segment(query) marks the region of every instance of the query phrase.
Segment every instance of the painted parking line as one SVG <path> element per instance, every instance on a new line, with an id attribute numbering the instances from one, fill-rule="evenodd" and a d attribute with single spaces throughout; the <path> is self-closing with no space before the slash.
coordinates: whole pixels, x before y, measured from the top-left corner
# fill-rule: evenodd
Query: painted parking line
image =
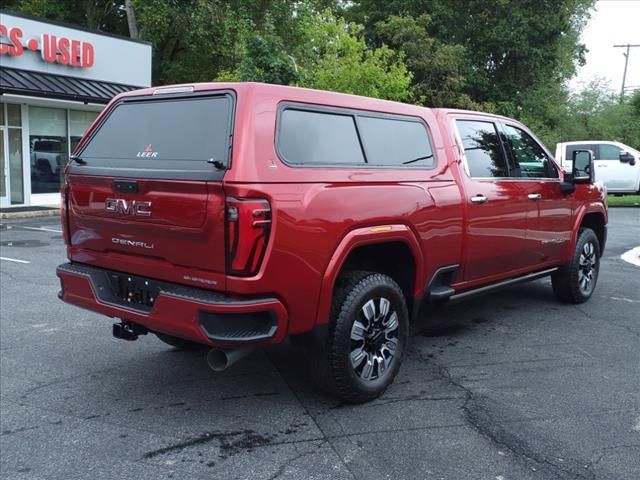
<path id="1" fill-rule="evenodd" d="M 5 257 L 0 257 L 0 260 L 3 260 L 18 263 L 25 264 L 29 264 L 32 262 L 24 260 L 16 259 Z"/>
<path id="2" fill-rule="evenodd" d="M 60 230 L 55 229 L 46 227 L 31 227 L 23 226 L 19 228 L 30 230 L 39 231 L 51 232 L 56 233 L 62 233 L 62 231 Z"/>
<path id="3" fill-rule="evenodd" d="M 638 246 L 628 251 L 621 255 L 622 260 L 637 266 L 640 266 L 640 246 Z"/>

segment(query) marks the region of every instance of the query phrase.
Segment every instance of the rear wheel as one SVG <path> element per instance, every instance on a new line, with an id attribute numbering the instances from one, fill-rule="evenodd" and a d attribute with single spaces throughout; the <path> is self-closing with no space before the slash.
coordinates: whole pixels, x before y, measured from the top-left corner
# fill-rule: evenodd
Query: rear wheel
<path id="1" fill-rule="evenodd" d="M 314 356 L 314 368 L 322 386 L 332 394 L 349 403 L 361 403 L 374 399 L 382 394 L 390 385 L 398 372 L 407 343 L 408 331 L 408 313 L 403 292 L 393 279 L 383 274 L 359 271 L 349 273 L 339 280 L 334 297 L 326 341 L 323 349 Z"/>
<path id="2" fill-rule="evenodd" d="M 202 344 L 177 337 L 161 333 L 154 332 L 158 339 L 167 344 L 180 350 L 199 350 L 207 348 L 207 345 Z"/>
<path id="3" fill-rule="evenodd" d="M 598 239 L 594 231 L 588 228 L 584 228 L 580 232 L 572 259 L 552 275 L 552 286 L 555 294 L 561 301 L 571 303 L 582 303 L 587 301 L 592 295 L 596 285 L 600 266 L 600 247 Z"/>

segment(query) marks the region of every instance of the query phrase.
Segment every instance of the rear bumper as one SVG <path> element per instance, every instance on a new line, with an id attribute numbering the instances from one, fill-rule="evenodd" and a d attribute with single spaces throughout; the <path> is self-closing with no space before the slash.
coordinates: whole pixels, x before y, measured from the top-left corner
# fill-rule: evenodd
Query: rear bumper
<path id="1" fill-rule="evenodd" d="M 127 320 L 143 326 L 152 331 L 159 332 L 214 346 L 231 348 L 250 343 L 279 343 L 286 336 L 288 315 L 284 306 L 277 298 L 237 299 L 206 290 L 138 277 L 133 277 L 138 281 L 150 282 L 158 291 L 152 305 L 147 307 L 128 304 L 115 296 L 108 276 L 121 273 L 76 263 L 66 263 L 59 266 L 56 271 L 61 283 L 59 298 L 68 303 L 111 317 Z"/>

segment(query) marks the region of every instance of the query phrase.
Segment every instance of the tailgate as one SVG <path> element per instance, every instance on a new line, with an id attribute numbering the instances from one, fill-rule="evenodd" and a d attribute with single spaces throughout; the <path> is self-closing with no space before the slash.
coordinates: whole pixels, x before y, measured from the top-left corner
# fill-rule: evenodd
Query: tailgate
<path id="1" fill-rule="evenodd" d="M 132 97 L 113 104 L 81 143 L 67 174 L 67 194 L 71 260 L 173 281 L 206 285 L 219 285 L 218 279 L 225 273 L 225 198 L 222 182 L 229 160 L 234 102 L 234 96 L 227 92 L 184 97 Z"/>

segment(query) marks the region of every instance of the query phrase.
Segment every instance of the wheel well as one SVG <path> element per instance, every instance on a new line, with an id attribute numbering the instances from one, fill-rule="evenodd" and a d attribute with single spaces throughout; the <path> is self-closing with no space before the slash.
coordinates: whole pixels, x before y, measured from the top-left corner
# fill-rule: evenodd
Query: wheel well
<path id="1" fill-rule="evenodd" d="M 405 296 L 410 317 L 414 306 L 412 293 L 414 288 L 416 266 L 414 258 L 408 246 L 403 242 L 389 242 L 378 244 L 366 245 L 355 248 L 350 252 L 341 269 L 340 275 L 353 270 L 363 270 L 381 273 L 389 276 L 399 285 Z"/>
<path id="2" fill-rule="evenodd" d="M 604 250 L 606 239 L 605 222 L 603 214 L 598 212 L 594 212 L 586 214 L 581 223 L 580 228 L 589 228 L 594 231 L 598 239 L 600 246 L 601 250 Z"/>

